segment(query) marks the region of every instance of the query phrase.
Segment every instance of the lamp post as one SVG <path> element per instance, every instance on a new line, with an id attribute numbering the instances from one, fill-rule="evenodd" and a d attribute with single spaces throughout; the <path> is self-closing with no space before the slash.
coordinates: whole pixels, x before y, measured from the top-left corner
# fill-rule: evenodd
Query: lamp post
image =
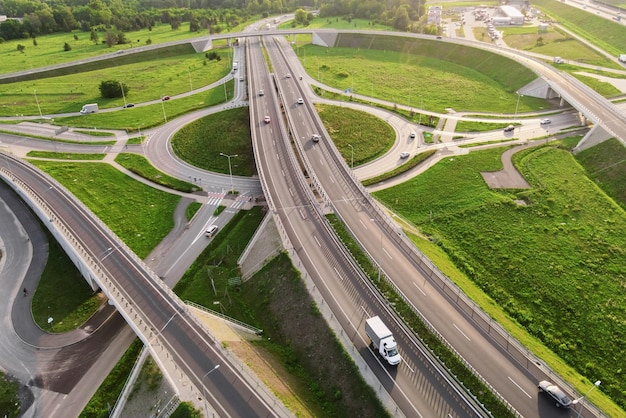
<path id="1" fill-rule="evenodd" d="M 577 417 L 578 418 L 580 418 L 583 409 L 582 402 L 587 395 L 594 389 L 600 386 L 601 382 L 602 381 L 598 380 L 594 383 L 594 386 L 586 392 L 583 396 L 572 401 L 572 404 L 577 405 L 580 401 L 581 405 L 581 406 L 578 412 Z"/>
<path id="2" fill-rule="evenodd" d="M 235 157 L 239 157 L 238 156 L 237 154 L 232 155 L 228 155 L 224 153 L 220 153 L 221 156 L 229 158 L 228 159 L 229 171 L 231 187 L 231 193 L 235 192 L 234 191 L 232 173 L 231 158 Z"/>
<path id="3" fill-rule="evenodd" d="M 517 118 L 518 108 L 520 100 L 520 98 L 523 96 L 517 92 L 518 96 L 518 97 L 515 110 L 515 115 L 514 119 L 516 120 Z"/>
<path id="4" fill-rule="evenodd" d="M 119 83 L 120 87 L 123 98 L 124 104 L 124 108 L 126 108 L 127 103 L 126 103 L 124 90 L 123 85 L 120 81 Z"/>
<path id="5" fill-rule="evenodd" d="M 203 391 L 204 406 L 205 412 L 205 417 L 209 417 L 208 412 L 206 401 L 206 392 L 205 387 L 203 383 L 204 378 L 214 371 L 218 369 L 220 366 L 220 364 L 216 364 L 213 368 L 206 373 L 204 375 L 201 380 L 201 383 Z"/>
<path id="6" fill-rule="evenodd" d="M 40 118 L 43 118 L 39 102 L 38 103 L 38 99 L 36 93 L 36 88 L 34 91 L 34 94 L 36 102 L 40 116 Z"/>
<path id="7" fill-rule="evenodd" d="M 164 102 L 163 97 L 165 96 L 162 96 L 161 101 L 163 114 L 164 118 L 164 122 L 167 123 L 167 119 L 165 110 L 164 106 Z"/>
<path id="8" fill-rule="evenodd" d="M 351 149 L 351 169 L 353 169 L 354 152 L 353 146 L 351 144 L 347 144 Z"/>
<path id="9" fill-rule="evenodd" d="M 190 88 L 190 92 L 194 91 L 193 90 L 192 84 L 192 80 L 191 76 L 190 71 L 191 70 L 187 69 L 189 77 Z"/>
<path id="10" fill-rule="evenodd" d="M 418 125 L 421 126 L 421 119 L 423 111 L 423 98 L 420 94 L 420 112 L 419 116 Z"/>

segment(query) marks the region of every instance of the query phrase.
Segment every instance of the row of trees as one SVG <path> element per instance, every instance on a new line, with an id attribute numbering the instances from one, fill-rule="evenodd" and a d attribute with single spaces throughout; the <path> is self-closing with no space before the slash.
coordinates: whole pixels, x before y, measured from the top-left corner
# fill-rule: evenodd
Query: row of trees
<path id="1" fill-rule="evenodd" d="M 95 30 L 104 32 L 113 27 L 117 30 L 125 32 L 149 28 L 160 23 L 170 24 L 174 30 L 184 22 L 189 22 L 191 31 L 196 32 L 206 28 L 211 33 L 217 33 L 253 16 L 286 13 L 299 9 L 308 11 L 319 8 L 321 17 L 340 16 L 348 18 L 362 18 L 390 25 L 399 30 L 409 30 L 412 23 L 418 21 L 423 12 L 425 0 L 390 0 L 383 2 L 379 0 L 106 0 L 56 0 L 52 1 L 30 0 L 0 0 L 0 15 L 7 15 L 10 19 L 0 24 L 0 40 L 23 39 L 58 32 L 69 32 L 77 29 L 87 32 Z"/>

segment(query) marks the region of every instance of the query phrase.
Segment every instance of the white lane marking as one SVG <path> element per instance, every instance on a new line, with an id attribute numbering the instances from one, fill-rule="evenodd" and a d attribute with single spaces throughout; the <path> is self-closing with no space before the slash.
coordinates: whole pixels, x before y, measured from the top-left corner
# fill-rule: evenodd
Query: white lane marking
<path id="1" fill-rule="evenodd" d="M 293 190 L 290 188 L 289 187 L 289 192 L 292 197 L 294 196 Z"/>
<path id="2" fill-rule="evenodd" d="M 359 220 L 359 221 L 363 227 L 367 230 L 368 229 L 365 223 L 360 219 Z"/>
<path id="3" fill-rule="evenodd" d="M 319 247 L 321 248 L 321 244 L 320 243 L 316 237 L 317 236 L 313 236 L 314 239 Z"/>
<path id="4" fill-rule="evenodd" d="M 285 176 L 284 169 L 283 171 L 281 168 L 281 172 L 283 176 L 284 178 Z"/>
<path id="5" fill-rule="evenodd" d="M 453 324 L 454 327 L 469 341 L 471 341 L 471 339 L 462 331 L 461 330 L 456 324 Z"/>
<path id="6" fill-rule="evenodd" d="M 280 158 L 278 153 L 276 153 L 276 157 L 280 162 Z"/>
<path id="7" fill-rule="evenodd" d="M 334 184 L 335 182 L 332 176 L 329 176 L 330 181 Z"/>
<path id="8" fill-rule="evenodd" d="M 506 377 L 525 394 L 528 398 L 532 399 L 532 396 L 529 394 L 518 384 L 509 376 Z"/>
<path id="9" fill-rule="evenodd" d="M 338 271 L 334 266 L 333 268 L 335 271 L 338 277 L 343 281 L 344 279 L 340 274 Z"/>
<path id="10" fill-rule="evenodd" d="M 425 296 L 426 296 L 426 293 L 416 284 L 418 283 L 413 282 L 414 286 Z"/>
<path id="11" fill-rule="evenodd" d="M 383 247 L 382 249 L 389 258 L 389 259 L 393 260 L 393 258 Z"/>

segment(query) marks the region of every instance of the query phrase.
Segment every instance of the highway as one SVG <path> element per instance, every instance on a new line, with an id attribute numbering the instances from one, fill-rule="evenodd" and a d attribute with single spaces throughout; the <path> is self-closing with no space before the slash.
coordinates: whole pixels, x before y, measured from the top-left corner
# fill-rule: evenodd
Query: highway
<path id="1" fill-rule="evenodd" d="M 415 345 L 407 331 L 382 309 L 378 300 L 368 301 L 371 290 L 365 285 L 348 284 L 346 279 L 359 276 L 348 262 L 328 249 L 337 247 L 315 204 L 315 199 L 301 177 L 301 170 L 289 148 L 278 145 L 282 138 L 289 138 L 288 130 L 280 123 L 284 115 L 276 103 L 282 98 L 288 116 L 289 128 L 307 165 L 311 169 L 325 199 L 338 213 L 381 266 L 384 272 L 429 320 L 489 382 L 525 416 L 550 416 L 554 407 L 543 399 L 536 398 L 536 383 L 542 367 L 519 367 L 524 359 L 514 359 L 504 354 L 480 326 L 449 304 L 454 295 L 443 295 L 433 286 L 423 265 L 415 262 L 412 255 L 398 239 L 399 231 L 388 221 L 355 183 L 342 160 L 338 158 L 329 138 L 307 99 L 303 105 L 296 105 L 295 99 L 308 96 L 296 78 L 285 79 L 285 73 L 299 74 L 300 69 L 284 60 L 278 50 L 269 46 L 276 80 L 267 73 L 261 56 L 251 47 L 254 71 L 249 78 L 249 90 L 255 97 L 251 99 L 251 116 L 257 161 L 264 161 L 265 180 L 270 187 L 267 191 L 283 224 L 289 226 L 292 243 L 300 249 L 307 271 L 321 279 L 329 301 L 336 304 L 339 313 L 349 305 L 352 309 L 345 313 L 346 330 L 357 330 L 362 336 L 354 342 L 361 350 L 366 346 L 362 329 L 363 313 L 384 315 L 393 325 L 407 360 L 393 376 L 374 361 L 375 357 L 367 351 L 362 352 L 371 358 L 372 366 L 381 369 L 382 381 L 394 394 L 396 402 L 406 411 L 424 416 L 438 416 L 444 412 L 457 416 L 466 416 L 466 411 L 446 385 L 415 388 L 417 366 L 424 362 L 411 348 Z M 190 325 L 171 297 L 164 294 L 156 298 L 169 309 L 162 310 L 149 301 L 153 295 L 131 283 L 124 283 L 121 288 L 129 287 L 129 294 L 146 304 L 145 311 L 154 316 L 154 329 L 161 329 L 181 358 L 190 362 L 188 369 L 210 370 L 217 361 L 214 354 L 185 348 L 185 333 Z M 584 88 L 570 88 L 571 80 L 551 68 L 534 63 L 537 71 L 542 70 L 549 81 L 568 87 L 564 91 L 588 109 L 590 117 L 608 114 L 602 100 L 586 97 Z M 104 261 L 116 278 L 137 275 L 140 267 L 131 260 L 125 260 L 120 251 L 113 251 Z M 623 121 L 619 114 L 609 118 L 606 129 L 623 133 Z M 91 236 L 95 248 L 102 252 L 114 247 L 102 236 Z M 85 214 L 78 211 L 71 216 L 58 215 L 60 219 L 83 220 Z M 315 146 L 310 140 L 311 133 L 323 133 L 322 141 Z M 212 381 L 230 378 L 222 375 L 229 372 L 220 368 L 212 377 Z M 223 413 L 252 413 L 233 409 L 236 405 L 227 405 Z M 254 93 L 262 87 L 267 92 L 261 101 Z M 25 173 L 19 173 L 28 181 L 44 181 Z M 271 116 L 273 123 L 265 124 L 261 121 L 266 114 Z M 271 88 L 278 81 L 281 95 Z M 211 345 L 210 338 L 201 337 L 202 343 Z M 392 390 L 414 386 L 408 392 Z M 80 229 L 80 222 L 73 222 L 71 227 Z M 154 287 L 153 278 L 143 277 L 149 283 Z M 44 184 L 40 191 L 45 193 L 49 186 Z M 335 290 L 353 285 L 340 293 Z M 197 383 L 199 372 L 192 373 Z M 430 378 L 437 380 L 435 372 Z M 62 204 L 63 200 L 50 203 Z M 67 204 L 64 210 L 71 211 Z"/>
<path id="2" fill-rule="evenodd" d="M 10 178 L 9 182 L 22 181 L 38 194 L 55 213 L 48 221 L 57 223 L 70 230 L 80 241 L 80 245 L 91 253 L 91 258 L 98 263 L 122 295 L 112 300 L 116 303 L 130 303 L 150 319 L 150 324 L 144 324 L 163 341 L 181 370 L 189 377 L 196 387 L 205 389 L 210 396 L 208 400 L 220 417 L 267 417 L 280 416 L 247 384 L 238 371 L 223 358 L 216 347 L 218 343 L 190 315 L 181 301 L 147 269 L 143 263 L 125 246 L 119 245 L 112 233 L 83 206 L 75 203 L 73 197 L 58 184 L 28 164 L 14 157 L 4 155 L 3 175 Z M 219 363 L 221 367 L 211 374 L 211 379 L 203 379 L 206 373 L 214 368 Z M 125 309 L 118 309 L 123 315 Z"/>

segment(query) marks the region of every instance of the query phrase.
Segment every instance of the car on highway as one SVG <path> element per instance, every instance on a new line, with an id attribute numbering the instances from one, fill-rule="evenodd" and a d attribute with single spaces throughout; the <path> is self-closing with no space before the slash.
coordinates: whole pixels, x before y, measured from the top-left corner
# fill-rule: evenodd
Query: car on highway
<path id="1" fill-rule="evenodd" d="M 211 225 L 206 231 L 206 236 L 210 238 L 211 238 L 217 233 L 218 229 L 219 229 L 217 225 Z"/>
<path id="2" fill-rule="evenodd" d="M 244 77 L 242 75 L 239 79 L 240 82 L 243 82 L 244 81 Z"/>
<path id="3" fill-rule="evenodd" d="M 539 392 L 544 393 L 550 396 L 556 402 L 556 406 L 560 408 L 569 408 L 572 404 L 572 402 L 562 389 L 550 382 L 545 380 L 539 382 L 538 386 Z"/>
<path id="4" fill-rule="evenodd" d="M 313 134 L 311 138 L 312 142 L 316 143 L 319 142 L 320 138 L 320 135 L 316 134 Z"/>
<path id="5" fill-rule="evenodd" d="M 170 96 L 166 96 L 168 95 L 162 97 L 162 101 L 166 101 L 170 100 Z"/>
<path id="6" fill-rule="evenodd" d="M 287 73 L 285 77 L 287 78 L 291 78 L 291 74 L 289 73 Z"/>
<path id="7" fill-rule="evenodd" d="M 129 103 L 125 105 L 124 104 L 123 108 L 131 108 L 135 106 L 133 103 Z"/>
<path id="8" fill-rule="evenodd" d="M 540 122 L 541 125 L 544 125 L 551 124 L 551 120 L 549 119 L 542 119 Z"/>
<path id="9" fill-rule="evenodd" d="M 410 132 L 409 137 L 409 138 L 414 139 L 416 136 L 415 132 Z"/>
<path id="10" fill-rule="evenodd" d="M 302 104 L 304 103 L 303 98 L 298 98 L 297 100 L 297 104 Z"/>
<path id="11" fill-rule="evenodd" d="M 403 159 L 405 159 L 409 157 L 410 155 L 410 153 L 405 151 L 400 154 L 400 158 Z"/>
<path id="12" fill-rule="evenodd" d="M 271 121 L 271 119 L 269 115 L 266 115 L 264 118 L 264 122 L 267 124 L 269 124 Z"/>
<path id="13" fill-rule="evenodd" d="M 510 125 L 506 127 L 505 126 L 504 131 L 505 133 L 509 132 L 513 132 L 515 128 L 515 126 L 514 125 Z"/>
<path id="14" fill-rule="evenodd" d="M 264 96 L 264 90 L 262 89 L 260 90 L 259 91 L 259 96 Z"/>

